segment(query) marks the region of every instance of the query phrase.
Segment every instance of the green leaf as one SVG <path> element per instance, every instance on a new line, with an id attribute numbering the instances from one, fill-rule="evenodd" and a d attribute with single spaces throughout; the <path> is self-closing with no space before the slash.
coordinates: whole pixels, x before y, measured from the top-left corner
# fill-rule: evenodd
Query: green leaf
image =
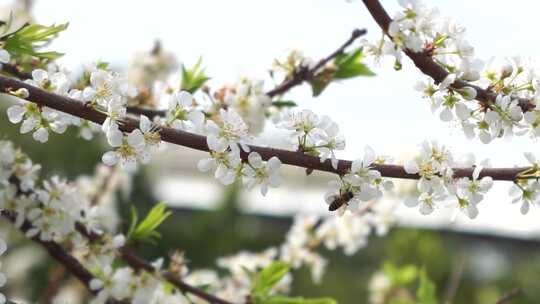
<path id="1" fill-rule="evenodd" d="M 188 68 L 182 63 L 181 70 L 182 74 L 181 89 L 189 92 L 193 94 L 205 84 L 210 78 L 204 74 L 204 70 L 201 66 L 202 62 L 202 57 L 200 57 L 196 63 L 192 68 Z"/>
<path id="2" fill-rule="evenodd" d="M 312 89 L 312 93 L 313 97 L 315 97 L 319 96 L 330 83 L 332 81 L 335 71 L 334 69 L 325 69 L 319 73 L 309 81 L 310 84 Z"/>
<path id="3" fill-rule="evenodd" d="M 252 287 L 251 292 L 253 296 L 260 297 L 266 297 L 274 285 L 278 283 L 289 271 L 289 265 L 283 262 L 276 261 L 266 267 L 259 272 L 255 277 L 252 283 Z"/>
<path id="4" fill-rule="evenodd" d="M 436 289 L 435 285 L 428 277 L 424 267 L 420 272 L 420 284 L 417 290 L 417 295 L 418 301 L 422 304 L 437 304 Z"/>
<path id="5" fill-rule="evenodd" d="M 417 278 L 418 274 L 418 268 L 414 265 L 406 265 L 402 267 L 397 268 L 394 264 L 388 263 L 383 264 L 383 272 L 391 279 L 393 286 L 401 286 L 409 284 L 413 282 Z"/>
<path id="6" fill-rule="evenodd" d="M 131 220 L 129 229 L 127 234 L 129 239 L 130 234 L 131 236 L 135 230 L 138 220 L 138 212 L 135 206 L 132 205 L 131 208 Z"/>
<path id="7" fill-rule="evenodd" d="M 132 208 L 132 221 L 130 225 L 130 229 L 128 233 L 127 237 L 129 241 L 138 241 L 147 242 L 155 244 L 156 240 L 162 236 L 156 231 L 156 230 L 165 219 L 169 217 L 173 213 L 170 211 L 165 211 L 166 207 L 165 203 L 161 202 L 152 208 L 143 221 L 136 225 L 137 217 L 137 213 L 136 209 Z"/>
<path id="8" fill-rule="evenodd" d="M 27 55 L 36 57 L 40 59 L 53 60 L 63 55 L 62 53 L 54 52 L 39 52 L 38 50 L 46 45 L 62 31 L 63 31 L 68 27 L 68 23 L 49 26 L 45 26 L 38 24 L 27 24 L 14 32 L 4 35 L 2 38 L 5 42 L 4 48 L 11 54 L 15 56 Z"/>
<path id="9" fill-rule="evenodd" d="M 369 69 L 365 64 L 361 63 L 362 59 L 363 59 L 362 48 L 358 48 L 349 53 L 346 53 L 336 57 L 334 64 L 338 67 L 334 75 L 334 79 L 345 79 L 352 78 L 360 76 L 375 76 L 376 74 Z"/>
<path id="10" fill-rule="evenodd" d="M 360 76 L 375 76 L 376 74 L 369 69 L 366 65 L 359 63 L 357 64 L 351 65 L 341 68 L 339 68 L 336 72 L 334 76 L 334 79 L 345 79 L 352 78 Z"/>
<path id="11" fill-rule="evenodd" d="M 272 105 L 278 108 L 285 108 L 296 107 L 297 105 L 294 101 L 288 100 L 278 100 L 273 102 L 272 101 Z"/>
<path id="12" fill-rule="evenodd" d="M 261 302 L 263 304 L 337 304 L 337 301 L 333 299 L 329 298 L 306 299 L 302 297 L 296 297 L 276 296 L 272 296 L 267 299 Z"/>

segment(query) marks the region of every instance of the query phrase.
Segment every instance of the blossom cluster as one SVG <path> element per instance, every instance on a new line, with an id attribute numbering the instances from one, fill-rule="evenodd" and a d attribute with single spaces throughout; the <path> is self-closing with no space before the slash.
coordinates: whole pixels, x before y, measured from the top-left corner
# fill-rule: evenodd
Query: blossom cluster
<path id="1" fill-rule="evenodd" d="M 265 121 L 270 112 L 272 105 L 272 99 L 264 92 L 264 82 L 261 80 L 256 80 L 243 77 L 234 85 L 226 86 L 214 94 L 214 98 L 211 104 L 206 106 L 205 112 L 210 114 L 210 116 L 217 114 L 217 111 L 224 108 L 231 108 L 235 110 L 246 124 L 251 135 L 255 136 L 259 134 L 263 131 L 265 125 Z"/>
<path id="2" fill-rule="evenodd" d="M 266 194 L 268 187 L 276 187 L 279 183 L 277 172 L 280 165 L 280 160 L 274 157 L 265 162 L 258 153 L 250 153 L 245 162 L 241 161 L 239 145 L 245 152 L 249 152 L 248 145 L 256 134 L 261 133 L 268 110 L 272 106 L 271 99 L 263 91 L 263 83 L 253 81 L 243 78 L 237 85 L 224 88 L 215 94 L 215 98 L 206 104 L 199 104 L 189 92 L 170 88 L 162 91 L 159 99 L 166 101 L 167 108 L 165 117 L 149 118 L 140 114 L 138 127 L 128 132 L 123 128 L 131 118 L 127 112 L 128 100 L 136 95 L 126 78 L 117 73 L 110 71 L 103 64 L 96 64 L 86 68 L 82 76 L 74 82 L 70 73 L 51 66 L 49 71 L 39 69 L 32 72 L 32 78 L 27 83 L 55 94 L 78 100 L 108 116 L 100 128 L 93 123 L 25 100 L 28 96 L 28 91 L 10 93 L 20 98 L 19 103 L 10 107 L 7 112 L 10 122 L 21 123 L 21 133 L 33 132 L 34 138 L 41 142 L 47 142 L 50 132 L 63 133 L 70 124 L 80 127 L 83 138 L 91 139 L 94 130 L 102 130 L 112 150 L 105 153 L 102 158 L 105 164 L 111 166 L 119 164 L 128 171 L 133 171 L 139 163 L 147 164 L 161 142 L 159 128 L 163 126 L 202 134 L 206 135 L 210 152 L 210 158 L 201 161 L 199 166 L 203 171 L 216 167 L 216 176 L 223 184 L 230 184 L 239 178 L 250 188 L 261 184 L 261 193 Z"/>
<path id="3" fill-rule="evenodd" d="M 254 272 L 261 269 L 275 261 L 284 261 L 294 269 L 306 266 L 310 269 L 313 282 L 320 282 L 324 274 L 328 261 L 316 250 L 322 246 L 329 250 L 335 250 L 341 247 L 346 255 L 352 255 L 367 245 L 370 234 L 374 231 L 379 235 L 384 235 L 388 229 L 394 222 L 394 205 L 390 203 L 381 203 L 371 209 L 362 212 L 348 213 L 341 217 L 328 217 L 322 218 L 312 215 L 299 215 L 295 217 L 292 225 L 286 236 L 285 242 L 278 247 L 271 247 L 259 253 L 243 251 L 234 255 L 218 259 L 218 266 L 228 270 L 230 276 L 222 278 L 220 284 L 228 287 L 221 290 L 221 295 L 235 295 L 231 300 L 242 301 L 242 295 L 249 291 L 250 282 L 249 271 Z M 287 274 L 274 288 L 274 292 L 288 292 L 293 277 Z"/>
<path id="4" fill-rule="evenodd" d="M 395 57 L 397 67 L 401 67 L 401 60 L 404 52 L 422 53 L 430 58 L 449 73 L 445 79 L 437 84 L 430 80 L 418 82 L 415 88 L 428 98 L 433 112 L 437 112 L 442 121 L 453 121 L 462 128 L 466 136 L 470 138 L 478 137 L 482 142 L 488 143 L 497 137 L 528 134 L 537 137 L 540 131 L 540 112 L 536 101 L 539 87 L 539 76 L 534 67 L 525 59 L 516 57 L 499 60 L 493 59 L 486 62 L 475 57 L 473 48 L 465 38 L 465 29 L 450 19 L 441 17 L 437 9 L 430 8 L 415 0 L 401 0 L 402 10 L 395 13 L 387 31 L 389 38 L 383 38 L 374 44 L 364 41 L 366 52 L 376 58 L 387 55 Z M 497 96 L 493 100 L 475 102 L 478 87 L 486 88 Z M 526 102 L 531 103 L 533 108 L 523 106 Z"/>
<path id="5" fill-rule="evenodd" d="M 319 157 L 322 163 L 329 158 L 333 167 L 337 169 L 338 165 L 338 161 L 335 154 L 336 150 L 344 150 L 345 146 L 345 139 L 339 130 L 339 126 L 326 115 L 320 116 L 308 109 L 297 111 L 284 111 L 278 125 L 280 127 L 292 131 L 290 135 L 295 149 L 306 154 Z"/>
<path id="6" fill-rule="evenodd" d="M 461 211 L 471 219 L 475 218 L 478 214 L 478 210 L 477 206 L 483 199 L 485 194 L 489 191 L 492 186 L 493 181 L 491 177 L 487 176 L 480 178 L 480 174 L 484 166 L 488 165 L 488 161 L 484 161 L 481 165 L 474 165 L 474 156 L 463 162 L 456 161 L 448 148 L 435 142 L 429 142 L 425 141 L 420 146 L 420 154 L 412 160 L 407 161 L 404 166 L 405 171 L 410 174 L 419 174 L 419 179 L 417 185 L 418 196 L 409 197 L 405 200 L 405 204 L 410 207 L 419 206 L 421 214 L 429 214 L 447 202 L 447 206 Z M 474 167 L 474 171 L 472 175 L 472 179 L 468 177 L 454 178 L 454 174 L 453 167 L 459 167 L 460 165 L 466 167 Z M 458 214 L 454 213 L 454 217 Z"/>
<path id="7" fill-rule="evenodd" d="M 348 213 L 342 217 L 330 217 L 321 219 L 313 216 L 297 216 L 283 244 L 258 253 L 241 252 L 236 255 L 218 259 L 218 266 L 227 270 L 229 275 L 220 278 L 216 272 L 211 270 L 190 270 L 183 255 L 175 254 L 167 266 L 161 258 L 152 263 L 155 273 L 137 272 L 131 268 L 122 264 L 120 251 L 126 243 L 126 238 L 121 234 L 114 235 L 107 232 L 97 209 L 102 208 L 101 204 L 91 205 L 89 197 L 75 185 L 55 176 L 40 183 L 38 177 L 39 165 L 34 165 L 27 156 L 7 141 L 1 141 L 0 146 L 2 153 L 0 172 L 2 177 L 0 185 L 0 207 L 14 216 L 15 226 L 24 228 L 27 237 L 35 237 L 42 241 L 53 241 L 66 247 L 95 277 L 88 283 L 97 295 L 91 303 L 105 303 L 108 299 L 129 300 L 133 303 L 160 303 L 170 301 L 177 303 L 192 303 L 190 299 L 178 292 L 172 292 L 156 273 L 167 270 L 177 274 L 185 282 L 195 285 L 207 285 L 212 294 L 233 301 L 240 301 L 249 291 L 251 282 L 245 270 L 257 271 L 277 260 L 288 262 L 294 269 L 306 265 L 310 267 L 314 281 L 320 281 L 327 263 L 325 258 L 315 251 L 320 244 L 331 250 L 341 247 L 347 255 L 353 254 L 366 245 L 369 234 L 374 230 L 379 234 L 384 234 L 393 222 L 393 207 L 381 204 L 369 210 L 353 213 Z M 275 292 L 288 293 L 292 277 L 289 275 L 274 287 Z M 87 233 L 101 235 L 98 240 L 88 239 Z M 77 225 L 84 227 L 86 233 L 80 230 Z"/>
<path id="8" fill-rule="evenodd" d="M 376 164 L 383 164 L 390 160 L 386 157 L 377 157 L 374 151 L 371 147 L 367 146 L 363 158 L 353 161 L 350 172 L 341 177 L 337 180 L 333 180 L 329 182 L 329 188 L 325 196 L 325 200 L 329 206 L 329 211 L 337 210 L 339 215 L 343 215 L 347 209 L 352 212 L 357 212 L 365 202 L 371 201 L 379 198 L 383 195 L 382 190 L 391 190 L 394 184 L 390 181 L 382 178 L 381 173 L 372 167 Z"/>
<path id="9" fill-rule="evenodd" d="M 525 153 L 525 157 L 531 165 L 531 168 L 521 174 L 521 178 L 517 179 L 509 190 L 509 194 L 512 198 L 512 203 L 516 203 L 520 202 L 521 204 L 520 210 L 522 214 L 528 213 L 531 205 L 540 205 L 540 183 L 538 179 L 539 176 L 540 162 L 532 153 Z"/>

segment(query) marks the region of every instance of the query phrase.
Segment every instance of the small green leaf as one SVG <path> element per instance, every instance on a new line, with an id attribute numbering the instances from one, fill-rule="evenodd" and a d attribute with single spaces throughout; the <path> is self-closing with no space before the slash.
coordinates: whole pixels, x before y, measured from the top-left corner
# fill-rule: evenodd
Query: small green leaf
<path id="1" fill-rule="evenodd" d="M 38 24 L 27 24 L 15 31 L 4 35 L 1 39 L 6 41 L 4 47 L 11 55 L 18 56 L 27 55 L 36 57 L 40 59 L 49 60 L 53 60 L 63 55 L 62 53 L 54 52 L 39 52 L 38 50 L 46 45 L 62 31 L 63 31 L 68 27 L 68 23 L 49 26 L 45 26 Z"/>
<path id="2" fill-rule="evenodd" d="M 274 262 L 263 269 L 256 275 L 252 283 L 252 290 L 251 288 L 252 295 L 259 297 L 266 297 L 274 285 L 278 283 L 289 271 L 289 267 L 287 263 L 276 261 L 278 262 Z"/>
<path id="3" fill-rule="evenodd" d="M 417 278 L 418 274 L 418 270 L 416 266 L 412 265 L 406 265 L 402 267 L 397 268 L 394 264 L 388 263 L 383 264 L 383 272 L 391 279 L 393 286 L 401 286 L 409 284 L 413 282 Z"/>
<path id="4" fill-rule="evenodd" d="M 420 284 L 417 290 L 417 298 L 421 304 L 437 304 L 436 291 L 436 287 L 434 283 L 428 278 L 425 268 L 420 271 Z"/>
<path id="5" fill-rule="evenodd" d="M 135 230 L 138 220 L 138 212 L 135 206 L 132 205 L 131 208 L 131 220 L 129 229 L 127 234 L 128 236 L 128 238 L 132 235 Z"/>
<path id="6" fill-rule="evenodd" d="M 196 63 L 192 68 L 188 68 L 182 63 L 181 70 L 182 74 L 181 89 L 189 92 L 193 94 L 205 84 L 210 78 L 204 74 L 204 70 L 201 66 L 202 62 L 202 57 L 200 57 Z"/>
<path id="7" fill-rule="evenodd" d="M 319 73 L 309 81 L 310 84 L 312 89 L 312 93 L 313 97 L 315 97 L 319 96 L 330 83 L 332 81 L 335 71 L 334 69 L 325 69 Z"/>
<path id="8" fill-rule="evenodd" d="M 361 76 L 375 76 L 376 74 L 370 70 L 367 66 L 360 62 L 363 60 L 362 48 L 358 48 L 349 53 L 346 53 L 336 57 L 333 63 L 337 66 L 337 70 L 334 75 L 334 79 L 346 79 Z"/>
<path id="9" fill-rule="evenodd" d="M 352 78 L 360 76 L 375 76 L 376 74 L 369 69 L 366 65 L 360 63 L 356 63 L 358 64 L 351 65 L 341 68 L 339 68 L 336 72 L 334 76 L 334 79 L 345 79 Z"/>
<path id="10" fill-rule="evenodd" d="M 132 209 L 132 220 L 129 231 L 127 236 L 129 241 L 140 241 L 144 242 L 155 243 L 157 239 L 161 237 L 161 236 L 156 230 L 162 222 L 173 213 L 170 211 L 165 211 L 166 207 L 165 203 L 162 202 L 153 207 L 144 219 L 138 224 L 136 224 L 137 218 L 137 213 L 135 209 Z"/>
<path id="11" fill-rule="evenodd" d="M 272 105 L 278 108 L 285 108 L 296 107 L 297 105 L 294 101 L 288 100 L 278 100 L 273 102 L 272 101 Z"/>

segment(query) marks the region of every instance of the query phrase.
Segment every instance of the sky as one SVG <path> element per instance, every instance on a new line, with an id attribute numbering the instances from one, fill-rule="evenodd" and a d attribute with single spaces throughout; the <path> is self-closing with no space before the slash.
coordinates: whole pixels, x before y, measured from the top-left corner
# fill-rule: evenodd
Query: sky
<path id="1" fill-rule="evenodd" d="M 354 28 L 367 28 L 367 38 L 373 40 L 380 36 L 380 32 L 360 1 L 312 0 L 286 0 L 172 1 L 104 0 L 82 1 L 59 0 L 43 1 L 37 0 L 34 10 L 37 21 L 45 24 L 70 22 L 70 28 L 54 43 L 54 49 L 66 53 L 61 63 L 74 68 L 82 62 L 91 62 L 101 59 L 119 66 L 126 66 L 134 52 L 150 49 L 156 39 L 160 39 L 165 49 L 176 54 L 180 61 L 192 64 L 202 55 L 213 85 L 233 82 L 240 76 L 265 77 L 274 57 L 282 58 L 292 49 L 299 49 L 313 58 L 325 57 L 347 39 Z M 412 88 L 415 82 L 425 79 L 409 61 L 404 61 L 403 71 L 396 72 L 390 66 L 372 67 L 378 76 L 371 78 L 361 78 L 331 85 L 319 98 L 312 98 L 307 85 L 296 89 L 288 96 L 303 107 L 328 115 L 338 123 L 347 140 L 347 148 L 339 157 L 350 159 L 362 156 L 364 145 L 371 145 L 378 153 L 392 155 L 398 159 L 416 152 L 418 144 L 425 139 L 436 140 L 450 146 L 456 154 L 474 152 L 478 159 L 490 158 L 494 166 L 525 165 L 522 152 L 538 150 L 538 142 L 526 137 L 511 141 L 499 140 L 487 146 L 477 141 L 466 140 L 459 129 L 441 121 L 430 112 L 429 105 Z M 486 60 L 493 56 L 538 56 L 539 40 L 535 39 L 539 2 L 530 0 L 498 1 L 439 0 L 423 2 L 439 8 L 443 15 L 455 19 L 467 28 L 467 36 L 478 57 Z M 525 237 L 540 231 L 540 225 L 535 222 L 539 211 L 534 209 L 525 217 L 520 215 L 518 206 L 496 199 L 504 196 L 509 184 L 502 182 L 480 206 L 480 216 L 476 222 L 464 221 L 459 224 L 466 229 L 487 230 L 496 222 Z M 397 0 L 382 0 L 383 5 L 392 13 L 397 7 Z M 427 226 L 433 221 L 443 224 L 447 219 L 421 219 Z M 402 212 L 402 218 L 415 217 L 409 209 Z"/>

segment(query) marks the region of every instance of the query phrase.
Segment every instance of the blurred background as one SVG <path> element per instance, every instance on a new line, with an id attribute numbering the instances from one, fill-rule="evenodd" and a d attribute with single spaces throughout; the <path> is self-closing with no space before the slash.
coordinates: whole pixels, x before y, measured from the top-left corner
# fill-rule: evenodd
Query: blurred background
<path id="1" fill-rule="evenodd" d="M 103 60 L 109 62 L 113 69 L 126 72 L 137 53 L 151 50 L 156 40 L 181 62 L 192 66 L 201 55 L 212 87 L 232 83 L 243 75 L 265 79 L 274 58 L 283 58 L 291 49 L 298 49 L 315 59 L 325 56 L 347 39 L 354 28 L 367 28 L 370 41 L 381 35 L 360 1 L 298 0 L 251 1 L 247 0 L 217 1 L 203 0 L 187 1 L 50 1 L 36 0 L 31 10 L 36 22 L 46 24 L 69 22 L 69 29 L 54 42 L 54 49 L 67 54 L 59 62 L 72 70 L 79 70 L 82 64 Z M 540 303 L 540 290 L 536 287 L 540 274 L 540 225 L 538 210 L 534 208 L 525 216 L 521 216 L 518 205 L 512 205 L 506 193 L 511 184 L 499 182 L 480 206 L 480 216 L 474 221 L 462 216 L 452 223 L 449 210 L 440 210 L 427 218 L 402 205 L 400 195 L 387 197 L 396 204 L 396 224 L 385 237 L 371 237 L 369 245 L 350 258 L 336 251 L 327 253 L 330 263 L 320 286 L 313 284 L 306 269 L 296 272 L 292 294 L 335 297 L 339 303 L 362 303 L 368 300 L 368 282 L 385 261 L 400 266 L 409 265 L 424 266 L 435 282 L 441 299 L 453 299 L 453 303 L 494 303 L 506 292 L 516 287 L 524 290 L 514 303 Z M 315 174 L 307 178 L 301 169 L 283 168 L 284 186 L 270 191 L 266 197 L 234 187 L 223 187 L 208 174 L 197 172 L 196 164 L 205 154 L 182 148 L 168 146 L 153 158 L 153 162 L 122 183 L 132 190 L 128 195 L 119 190 L 116 194 L 120 218 L 129 219 L 129 205 L 136 205 L 142 215 L 157 202 L 165 201 L 175 212 L 161 227 L 163 238 L 159 245 L 143 247 L 140 252 L 147 258 L 154 258 L 176 249 L 184 250 L 193 268 L 215 267 L 216 257 L 233 254 L 243 249 L 258 251 L 281 243 L 296 213 L 316 213 L 329 216 L 323 197 L 330 175 Z M 424 79 L 409 61 L 404 61 L 403 71 L 395 72 L 390 65 L 371 66 L 378 76 L 371 78 L 359 78 L 330 86 L 319 98 L 313 99 L 308 86 L 297 87 L 288 96 L 302 107 L 326 114 L 338 123 L 347 140 L 347 149 L 337 157 L 351 159 L 363 156 L 363 146 L 370 144 L 377 153 L 389 155 L 401 160 L 415 153 L 418 144 L 425 139 L 435 139 L 450 146 L 455 153 L 475 152 L 478 160 L 489 157 L 495 166 L 509 166 L 526 164 L 521 152 L 537 150 L 538 143 L 526 138 L 496 141 L 488 146 L 465 139 L 458 128 L 442 122 L 430 112 L 429 106 L 412 88 L 415 82 Z M 467 28 L 468 38 L 480 58 L 488 59 L 492 56 L 536 56 L 539 41 L 532 38 L 539 4 L 531 1 L 452 1 L 432 0 L 425 3 L 440 8 L 442 14 L 456 19 Z M 52 136 L 47 144 L 38 144 L 31 137 L 18 135 L 18 126 L 11 125 L 3 113 L 0 120 L 1 135 L 13 141 L 43 166 L 43 176 L 59 175 L 74 179 L 81 175 L 92 175 L 107 146 L 100 140 L 86 141 L 69 132 L 62 136 Z M 29 303 L 46 301 L 55 290 L 54 282 L 69 280 L 68 276 L 37 247 L 27 243 L 17 232 L 4 229 L 10 250 L 1 262 L 8 277 L 7 294 L 29 299 Z M 268 124 L 259 141 L 280 147 L 279 132 Z M 381 1 L 391 13 L 396 7 L 396 0 Z M 9 7 L 13 1 L 0 0 L 0 7 Z M 23 257 L 29 263 L 24 266 L 17 261 Z M 456 280 L 460 284 L 454 292 Z"/>

